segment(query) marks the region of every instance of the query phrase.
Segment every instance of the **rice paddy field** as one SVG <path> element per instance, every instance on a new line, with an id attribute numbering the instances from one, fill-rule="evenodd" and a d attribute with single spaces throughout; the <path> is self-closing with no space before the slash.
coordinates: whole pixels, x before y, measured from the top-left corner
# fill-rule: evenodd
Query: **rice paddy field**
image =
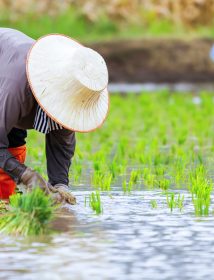
<path id="1" fill-rule="evenodd" d="M 77 134 L 77 145 L 70 172 L 70 187 L 77 199 L 77 205 L 71 206 L 65 205 L 53 223 L 55 232 L 37 237 L 17 237 L 1 234 L 0 245 L 0 279 L 63 279 L 196 279 L 213 278 L 214 246 L 213 224 L 214 220 L 214 196 L 213 191 L 214 169 L 214 94 L 203 92 L 199 94 L 187 93 L 172 93 L 164 90 L 159 92 L 123 95 L 119 93 L 111 96 L 111 106 L 108 119 L 102 128 L 90 134 Z M 28 155 L 27 164 L 46 177 L 46 165 L 44 136 L 31 130 L 28 135 Z"/>

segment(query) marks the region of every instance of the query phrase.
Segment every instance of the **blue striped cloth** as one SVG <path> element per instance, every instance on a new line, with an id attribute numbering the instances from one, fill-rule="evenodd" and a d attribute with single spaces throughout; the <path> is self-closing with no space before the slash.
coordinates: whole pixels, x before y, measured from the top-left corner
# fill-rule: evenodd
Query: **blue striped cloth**
<path id="1" fill-rule="evenodd" d="M 34 126 L 33 124 L 34 129 L 42 133 L 47 134 L 52 131 L 55 130 L 63 129 L 63 127 L 62 126 L 58 124 L 49 117 L 48 116 L 42 109 L 39 105 L 38 105 L 34 121 Z"/>

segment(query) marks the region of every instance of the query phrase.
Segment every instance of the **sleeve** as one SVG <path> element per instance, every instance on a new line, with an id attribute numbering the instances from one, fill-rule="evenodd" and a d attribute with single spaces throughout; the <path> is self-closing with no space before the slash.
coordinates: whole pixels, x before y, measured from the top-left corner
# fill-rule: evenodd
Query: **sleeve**
<path id="1" fill-rule="evenodd" d="M 0 148 L 8 148 L 9 143 L 8 138 L 7 136 L 13 127 L 18 121 L 20 116 L 21 107 L 20 104 L 20 100 L 18 100 L 18 94 L 13 94 L 8 91 L 1 88 L 0 89 Z"/>
<path id="2" fill-rule="evenodd" d="M 7 149 L 9 145 L 8 136 L 7 136 L 13 127 L 17 122 L 19 118 L 20 114 L 21 107 L 20 106 L 20 101 L 18 100 L 18 96 L 17 94 L 13 94 L 7 90 L 0 88 L 0 168 L 4 169 L 6 161 L 13 156 L 9 153 Z"/>
<path id="3" fill-rule="evenodd" d="M 75 133 L 64 129 L 62 130 L 56 130 L 52 131 L 46 135 L 46 151 L 47 165 L 47 169 L 49 180 L 49 182 L 53 185 L 60 183 L 67 185 L 69 184 L 69 169 L 71 164 L 71 160 L 74 154 L 75 150 L 76 141 L 75 137 Z"/>

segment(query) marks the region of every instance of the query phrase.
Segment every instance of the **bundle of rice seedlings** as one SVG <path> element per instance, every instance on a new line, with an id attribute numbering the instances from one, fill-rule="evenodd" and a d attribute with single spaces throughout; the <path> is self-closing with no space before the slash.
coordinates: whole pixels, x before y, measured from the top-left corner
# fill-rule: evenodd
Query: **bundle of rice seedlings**
<path id="1" fill-rule="evenodd" d="M 18 194 L 12 195 L 10 198 L 10 206 L 7 212 L 0 215 L 0 232 L 2 232 L 13 235 L 23 235 L 21 236 L 38 235 L 43 234 L 48 232 L 49 226 L 49 222 L 52 220 L 55 208 L 52 200 L 49 196 L 45 195 L 41 189 L 37 188 L 30 193 L 22 194 L 24 195 Z"/>

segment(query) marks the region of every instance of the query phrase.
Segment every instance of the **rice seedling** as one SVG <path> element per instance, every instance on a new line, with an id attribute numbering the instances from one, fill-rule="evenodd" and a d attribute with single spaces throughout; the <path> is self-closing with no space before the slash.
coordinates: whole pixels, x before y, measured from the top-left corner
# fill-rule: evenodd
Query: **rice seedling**
<path id="1" fill-rule="evenodd" d="M 178 194 L 177 201 L 177 206 L 180 210 L 181 212 L 184 206 L 184 195 L 182 195 Z"/>
<path id="2" fill-rule="evenodd" d="M 132 184 L 137 184 L 138 179 L 139 181 L 140 175 L 140 171 L 138 170 L 132 170 L 130 176 L 130 182 L 134 183 Z"/>
<path id="3" fill-rule="evenodd" d="M 209 210 L 211 201 L 210 194 L 212 190 L 212 186 L 209 183 L 205 182 L 204 183 L 199 185 L 199 190 L 196 195 L 193 195 L 193 202 L 195 210 L 195 214 L 198 216 L 208 216 L 209 214 Z"/>
<path id="4" fill-rule="evenodd" d="M 172 212 L 174 208 L 179 208 L 181 212 L 182 208 L 183 210 L 184 195 L 181 196 L 180 194 L 176 195 L 173 191 L 172 193 L 167 193 L 166 196 L 167 201 L 167 205 L 170 209 L 171 211 Z"/>
<path id="5" fill-rule="evenodd" d="M 142 172 L 142 175 L 145 180 L 151 173 L 151 172 L 150 168 L 146 167 L 145 167 Z"/>
<path id="6" fill-rule="evenodd" d="M 155 184 L 156 180 L 156 176 L 153 174 L 149 173 L 149 174 L 145 176 L 143 181 L 146 187 L 151 188 L 153 188 Z"/>
<path id="7" fill-rule="evenodd" d="M 128 161 L 125 160 L 121 161 L 118 165 L 118 174 L 121 175 L 125 174 L 126 172 L 127 166 L 127 162 Z"/>
<path id="8" fill-rule="evenodd" d="M 156 166 L 155 169 L 155 174 L 158 176 L 163 176 L 164 175 L 166 170 L 165 167 L 160 165 L 161 166 Z"/>
<path id="9" fill-rule="evenodd" d="M 112 179 L 113 181 L 113 176 L 112 174 L 108 172 L 104 173 L 100 171 L 95 171 L 92 178 L 92 184 L 97 188 L 98 188 L 103 191 L 110 191 L 111 187 Z"/>
<path id="10" fill-rule="evenodd" d="M 198 166 L 195 171 L 194 170 L 190 176 L 190 180 L 189 184 L 190 184 L 189 188 L 192 195 L 192 199 L 195 211 L 196 216 L 205 216 L 209 215 L 211 200 L 212 184 L 210 180 L 205 177 L 205 171 L 204 166 Z"/>
<path id="11" fill-rule="evenodd" d="M 133 185 L 132 181 L 126 182 L 126 180 L 124 180 L 122 184 L 122 186 L 124 194 L 127 193 L 131 193 L 132 189 L 133 189 Z"/>
<path id="12" fill-rule="evenodd" d="M 155 209 L 159 206 L 158 205 L 156 200 L 152 200 L 151 199 L 150 204 L 153 209 Z"/>
<path id="13" fill-rule="evenodd" d="M 163 160 L 162 155 L 158 152 L 159 153 L 155 153 L 153 160 L 154 167 L 155 166 L 157 166 L 163 164 Z"/>
<path id="14" fill-rule="evenodd" d="M 30 193 L 22 194 L 16 194 L 10 197 L 10 206 L 7 212 L 0 216 L 0 231 L 8 234 L 25 236 L 32 235 L 40 235 L 48 232 L 49 228 L 49 222 L 52 220 L 55 208 L 55 207 L 51 198 L 43 193 L 41 189 L 37 188 Z"/>
<path id="15" fill-rule="evenodd" d="M 170 185 L 170 181 L 168 179 L 162 178 L 163 179 L 159 179 L 155 181 L 155 186 L 163 190 L 168 190 L 168 189 Z"/>
<path id="16" fill-rule="evenodd" d="M 111 187 L 112 178 L 113 178 L 112 174 L 108 174 L 104 175 L 100 183 L 100 189 L 103 191 L 110 191 Z"/>
<path id="17" fill-rule="evenodd" d="M 185 142 L 187 138 L 187 131 L 183 130 L 185 131 L 181 131 L 178 136 L 178 143 L 179 145 L 183 145 Z"/>
<path id="18" fill-rule="evenodd" d="M 158 166 L 162 164 L 165 165 L 165 164 L 169 164 L 170 160 L 169 156 L 168 155 L 164 155 L 158 152 L 158 154 L 157 152 L 154 156 L 154 166 Z"/>
<path id="19" fill-rule="evenodd" d="M 104 176 L 101 172 L 97 171 L 95 171 L 92 178 L 92 183 L 95 187 L 99 187 L 102 181 Z"/>
<path id="20" fill-rule="evenodd" d="M 100 194 L 97 190 L 96 192 L 92 192 L 89 196 L 89 205 L 92 209 L 92 210 L 96 212 L 96 214 L 101 214 L 103 211 L 102 203 L 101 202 Z"/>
<path id="21" fill-rule="evenodd" d="M 183 160 L 179 158 L 179 159 L 176 160 L 173 167 L 172 168 L 171 173 L 170 171 L 172 177 L 174 177 L 174 181 L 177 183 L 178 183 L 185 177 L 186 171 L 186 164 Z"/>
<path id="22" fill-rule="evenodd" d="M 76 160 L 73 164 L 72 170 L 73 172 L 73 179 L 75 183 L 79 182 L 80 178 L 82 174 L 82 164 L 81 162 Z"/>
<path id="23" fill-rule="evenodd" d="M 101 172 L 101 162 L 97 161 L 95 161 L 94 160 L 93 165 L 94 170 L 97 174 Z"/>
<path id="24" fill-rule="evenodd" d="M 122 183 L 123 192 L 126 193 L 128 190 L 128 188 L 126 180 L 125 179 Z"/>
<path id="25" fill-rule="evenodd" d="M 115 159 L 114 160 L 110 162 L 108 166 L 109 166 L 109 170 L 111 173 L 113 178 L 115 178 L 118 171 L 117 163 Z"/>
<path id="26" fill-rule="evenodd" d="M 126 157 L 125 156 L 125 155 L 127 148 L 127 139 L 124 138 L 120 140 L 118 146 L 118 156 L 122 158 Z"/>
<path id="27" fill-rule="evenodd" d="M 145 154 L 138 154 L 138 158 L 137 158 L 139 162 L 139 163 L 144 164 L 148 164 L 149 162 L 148 156 Z"/>

